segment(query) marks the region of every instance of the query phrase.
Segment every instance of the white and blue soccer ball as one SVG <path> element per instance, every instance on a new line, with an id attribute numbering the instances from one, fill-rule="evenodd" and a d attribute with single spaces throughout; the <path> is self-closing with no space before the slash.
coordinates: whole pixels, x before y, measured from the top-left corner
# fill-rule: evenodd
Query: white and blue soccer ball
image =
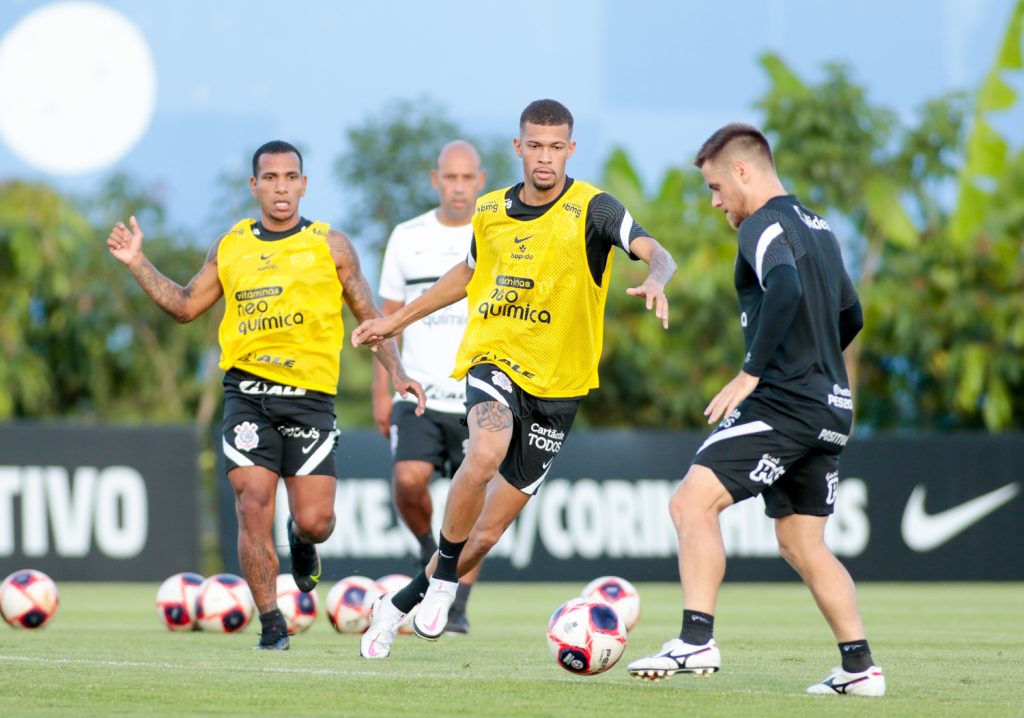
<path id="1" fill-rule="evenodd" d="M 196 627 L 196 601 L 198 597 L 199 589 L 205 578 L 199 574 L 192 572 L 182 572 L 174 575 L 165 580 L 158 589 L 156 600 L 156 608 L 157 614 L 162 623 L 171 631 L 190 631 Z"/>
<path id="2" fill-rule="evenodd" d="M 55 582 L 45 573 L 32 569 L 22 569 L 7 576 L 0 585 L 0 616 L 12 627 L 30 629 L 41 628 L 51 621 L 56 613 L 59 603 L 59 595 Z"/>
<path id="3" fill-rule="evenodd" d="M 247 582 L 239 576 L 227 572 L 209 577 L 200 585 L 196 601 L 196 611 L 197 627 L 204 631 L 230 633 L 243 630 L 251 620 L 254 610 L 254 603 Z"/>
<path id="4" fill-rule="evenodd" d="M 289 634 L 293 635 L 307 630 L 314 622 L 319 612 L 319 601 L 316 591 L 304 592 L 299 589 L 291 573 L 279 575 L 276 580 L 277 602 L 278 607 L 286 621 Z"/>
<path id="5" fill-rule="evenodd" d="M 354 575 L 343 578 L 332 587 L 327 596 L 326 603 L 327 616 L 331 624 L 339 633 L 358 634 L 365 632 L 370 626 L 372 604 L 381 597 L 381 590 L 373 579 L 363 576 Z"/>
<path id="6" fill-rule="evenodd" d="M 581 675 L 591 675 L 603 672 L 614 666 L 624 653 L 628 633 L 619 614 L 609 604 L 580 597 L 569 600 L 556 610 L 549 621 L 547 632 L 548 646 L 556 662 L 567 671 Z"/>
<path id="7" fill-rule="evenodd" d="M 587 584 L 581 595 L 585 598 L 604 602 L 613 607 L 622 619 L 626 627 L 627 632 L 633 629 L 637 623 L 640 615 L 640 596 L 633 584 L 623 578 L 615 576 L 602 576 Z"/>

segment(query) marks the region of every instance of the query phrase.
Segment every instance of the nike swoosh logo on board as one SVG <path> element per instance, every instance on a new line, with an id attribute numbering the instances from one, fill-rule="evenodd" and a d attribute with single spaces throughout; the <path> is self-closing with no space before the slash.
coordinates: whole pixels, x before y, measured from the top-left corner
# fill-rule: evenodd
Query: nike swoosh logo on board
<path id="1" fill-rule="evenodd" d="M 1017 496 L 1020 491 L 1019 483 L 1014 482 L 953 507 L 934 514 L 928 514 L 924 508 L 926 488 L 923 484 L 915 486 L 906 504 L 901 523 L 901 530 L 904 541 L 910 549 L 916 552 L 926 552 L 941 546 Z"/>

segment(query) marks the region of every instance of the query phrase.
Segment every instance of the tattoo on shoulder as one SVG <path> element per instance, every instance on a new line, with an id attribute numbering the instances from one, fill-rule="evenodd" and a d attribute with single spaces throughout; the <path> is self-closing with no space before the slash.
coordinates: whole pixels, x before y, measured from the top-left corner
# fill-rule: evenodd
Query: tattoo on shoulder
<path id="1" fill-rule="evenodd" d="M 485 402 L 474 406 L 474 416 L 477 427 L 486 431 L 496 432 L 506 430 L 512 427 L 513 415 L 509 408 L 498 402 Z"/>

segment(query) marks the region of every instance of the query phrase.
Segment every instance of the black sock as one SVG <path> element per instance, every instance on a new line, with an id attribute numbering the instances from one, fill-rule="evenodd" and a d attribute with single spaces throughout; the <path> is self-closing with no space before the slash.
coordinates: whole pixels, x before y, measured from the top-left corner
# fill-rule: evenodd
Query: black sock
<path id="1" fill-rule="evenodd" d="M 696 611 L 684 610 L 683 615 L 682 626 L 679 637 L 686 643 L 693 645 L 704 645 L 713 638 L 714 619 L 713 615 Z"/>
<path id="2" fill-rule="evenodd" d="M 396 592 L 392 597 L 392 602 L 396 608 L 404 613 L 409 613 L 414 607 L 418 605 L 429 586 L 429 580 L 426 576 L 425 571 L 420 571 L 406 586 Z"/>
<path id="3" fill-rule="evenodd" d="M 420 558 L 422 565 L 426 565 L 430 560 L 438 547 L 436 542 L 433 537 L 432 532 L 428 530 L 425 534 L 415 536 L 420 545 Z"/>
<path id="4" fill-rule="evenodd" d="M 449 613 L 458 615 L 465 613 L 466 607 L 473 584 L 459 583 L 455 599 Z"/>
<path id="5" fill-rule="evenodd" d="M 458 582 L 458 561 L 462 550 L 466 544 L 466 540 L 456 543 L 449 541 L 442 531 L 440 537 L 438 551 L 438 561 L 433 577 L 437 579 L 453 582 Z"/>
<path id="6" fill-rule="evenodd" d="M 279 609 L 274 610 L 260 614 L 261 632 L 264 635 L 276 634 L 281 635 L 287 635 L 287 624 L 283 615 Z"/>
<path id="7" fill-rule="evenodd" d="M 841 654 L 843 670 L 850 673 L 857 673 L 865 671 L 873 665 L 873 661 L 868 643 L 865 639 L 854 641 L 837 643 Z"/>

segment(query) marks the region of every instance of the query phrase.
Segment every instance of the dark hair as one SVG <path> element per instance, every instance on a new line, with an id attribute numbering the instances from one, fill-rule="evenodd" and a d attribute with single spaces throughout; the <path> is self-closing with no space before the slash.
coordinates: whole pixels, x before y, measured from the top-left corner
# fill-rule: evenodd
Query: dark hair
<path id="1" fill-rule="evenodd" d="M 259 147 L 255 152 L 252 159 L 252 177 L 257 177 L 259 158 L 264 154 L 280 154 L 293 153 L 297 155 L 300 165 L 300 174 L 302 171 L 302 156 L 298 149 L 291 144 L 281 140 L 272 140 Z"/>
<path id="2" fill-rule="evenodd" d="M 573 116 L 565 106 L 555 100 L 547 99 L 532 101 L 523 111 L 520 118 L 520 131 L 527 122 L 538 125 L 553 126 L 568 125 L 570 137 L 573 130 Z"/>
<path id="3" fill-rule="evenodd" d="M 699 168 L 703 166 L 706 161 L 713 160 L 727 148 L 735 143 L 736 147 L 746 154 L 756 154 L 766 159 L 773 168 L 774 162 L 771 149 L 768 141 L 762 132 L 754 126 L 742 123 L 731 123 L 724 126 L 711 135 L 704 143 L 695 157 L 694 164 Z"/>

